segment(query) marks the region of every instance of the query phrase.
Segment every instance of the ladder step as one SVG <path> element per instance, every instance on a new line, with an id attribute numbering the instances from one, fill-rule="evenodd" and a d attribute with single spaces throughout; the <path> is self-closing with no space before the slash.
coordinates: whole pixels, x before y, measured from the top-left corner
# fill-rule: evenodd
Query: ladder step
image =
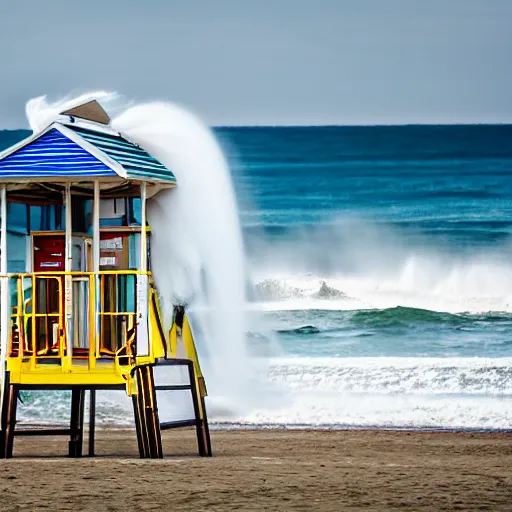
<path id="1" fill-rule="evenodd" d="M 192 426 L 196 426 L 198 422 L 194 419 L 189 419 L 191 420 L 182 420 L 166 422 L 161 423 L 160 426 L 161 429 L 164 430 L 175 428 L 185 427 Z"/>
<path id="2" fill-rule="evenodd" d="M 181 385 L 157 385 L 155 386 L 155 390 L 160 391 L 172 391 L 187 390 L 191 390 L 192 386 L 189 384 L 185 384 Z"/>

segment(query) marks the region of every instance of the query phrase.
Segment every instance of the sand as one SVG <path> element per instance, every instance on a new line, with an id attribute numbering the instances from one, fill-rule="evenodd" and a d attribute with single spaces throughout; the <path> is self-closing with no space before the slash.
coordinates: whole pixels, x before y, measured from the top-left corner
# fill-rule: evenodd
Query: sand
<path id="1" fill-rule="evenodd" d="M 431 433 L 379 431 L 220 431 L 212 433 L 214 458 L 204 459 L 196 457 L 194 431 L 172 431 L 164 433 L 165 460 L 141 460 L 137 458 L 136 441 L 132 431 L 98 431 L 97 448 L 98 458 L 66 459 L 67 440 L 63 438 L 16 438 L 14 459 L 0 461 L 0 510 L 71 510 L 75 511 L 198 510 L 315 510 L 326 511 L 349 510 L 479 510 L 512 511 L 512 434 Z"/>

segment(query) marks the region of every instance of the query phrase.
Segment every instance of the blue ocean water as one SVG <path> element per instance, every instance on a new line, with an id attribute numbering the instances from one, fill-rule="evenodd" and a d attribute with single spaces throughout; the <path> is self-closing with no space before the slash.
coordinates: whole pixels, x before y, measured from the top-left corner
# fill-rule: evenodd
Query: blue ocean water
<path id="1" fill-rule="evenodd" d="M 458 126 L 320 127 L 268 127 L 222 128 L 215 130 L 228 158 L 237 194 L 247 255 L 248 341 L 252 353 L 263 362 L 277 398 L 233 420 L 213 411 L 210 416 L 220 424 L 338 427 L 383 427 L 509 429 L 512 424 L 512 125 Z M 27 135 L 23 132 L 0 132 L 0 149 Z M 120 408 L 118 416 L 105 408 L 105 419 L 120 422 L 127 409 Z"/>
<path id="2" fill-rule="evenodd" d="M 281 409 L 253 414 L 247 422 L 290 425 L 434 427 L 449 428 L 511 428 L 512 367 L 512 126 L 449 126 L 246 128 L 221 129 L 218 133 L 229 156 L 237 190 L 246 243 L 253 304 L 272 334 L 253 331 L 253 348 L 272 355 L 271 373 L 273 381 L 292 391 L 294 403 Z"/>

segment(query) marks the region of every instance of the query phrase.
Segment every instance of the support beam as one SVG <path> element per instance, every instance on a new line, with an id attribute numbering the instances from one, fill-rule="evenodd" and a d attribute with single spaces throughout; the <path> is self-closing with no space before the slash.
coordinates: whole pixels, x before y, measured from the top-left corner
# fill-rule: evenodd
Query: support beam
<path id="1" fill-rule="evenodd" d="M 1 218 L 0 225 L 0 273 L 2 276 L 0 279 L 0 377 L 1 381 L 0 386 L 0 418 L 4 412 L 3 409 L 7 405 L 3 399 L 5 392 L 4 388 L 5 384 L 7 350 L 9 331 L 9 305 L 7 269 L 7 185 L 2 185 L 0 192 L 0 214 Z"/>
<path id="2" fill-rule="evenodd" d="M 147 222 L 147 187 L 146 183 L 142 183 L 140 187 L 141 193 L 141 232 L 140 255 L 140 270 L 146 273 L 147 269 L 147 258 L 148 254 L 147 249 L 147 230 L 146 226 Z"/>
<path id="3" fill-rule="evenodd" d="M 68 369 L 72 367 L 73 341 L 72 336 L 73 330 L 72 325 L 73 321 L 72 314 L 72 306 L 73 302 L 72 291 L 72 276 L 66 274 L 64 280 L 65 285 L 64 289 L 65 293 L 65 323 L 66 345 L 66 356 Z M 65 211 L 65 272 L 72 272 L 72 211 L 71 188 L 71 184 L 66 184 L 64 195 Z"/>
<path id="4" fill-rule="evenodd" d="M 95 273 L 99 272 L 100 266 L 100 185 L 98 180 L 94 180 L 94 185 L 93 212 L 93 270 Z"/>
<path id="5" fill-rule="evenodd" d="M 98 180 L 94 180 L 94 186 L 93 209 L 93 262 L 94 282 L 94 300 L 93 304 L 94 314 L 94 320 L 90 327 L 95 335 L 93 336 L 94 344 L 90 349 L 90 368 L 95 367 L 96 363 L 96 358 L 99 354 L 100 330 L 99 314 L 100 310 L 100 278 L 98 274 L 100 270 L 100 242 L 101 238 L 100 231 L 100 185 Z"/>
<path id="6" fill-rule="evenodd" d="M 16 419 L 17 411 L 18 395 L 19 391 L 15 385 L 9 385 L 9 391 L 7 395 L 7 422 L 5 436 L 5 458 L 12 458 L 13 454 L 13 449 L 15 430 Z"/>
<path id="7" fill-rule="evenodd" d="M 95 455 L 95 428 L 96 406 L 96 390 L 92 389 L 90 391 L 89 420 L 89 436 L 88 455 L 91 457 Z"/>
<path id="8" fill-rule="evenodd" d="M 133 398 L 134 412 L 140 458 L 163 458 L 163 454 L 161 436 L 161 431 L 158 413 L 156 393 L 152 365 L 135 367 L 137 382 L 137 394 Z"/>
<path id="9" fill-rule="evenodd" d="M 72 389 L 71 411 L 70 430 L 69 453 L 70 457 L 82 457 L 83 435 L 84 415 L 85 389 L 77 387 Z"/>
<path id="10" fill-rule="evenodd" d="M 150 343 L 148 329 L 148 276 L 144 274 L 139 274 L 137 278 L 137 329 L 136 350 L 137 356 L 146 356 L 150 354 Z M 141 197 L 141 223 L 140 246 L 140 262 L 139 267 L 141 272 L 147 272 L 148 249 L 147 240 L 147 216 L 146 212 L 147 202 L 147 187 L 145 182 L 140 185 Z"/>
<path id="11" fill-rule="evenodd" d="M 66 252 L 65 257 L 65 271 L 70 272 L 72 268 L 72 215 L 71 186 L 70 184 L 66 184 L 64 195 L 65 209 L 65 248 Z"/>
<path id="12" fill-rule="evenodd" d="M 209 431 L 204 401 L 201 396 L 198 387 L 194 366 L 192 361 L 188 366 L 191 389 L 194 411 L 196 422 L 196 431 L 199 455 L 204 457 L 207 456 L 212 456 L 211 445 Z"/>

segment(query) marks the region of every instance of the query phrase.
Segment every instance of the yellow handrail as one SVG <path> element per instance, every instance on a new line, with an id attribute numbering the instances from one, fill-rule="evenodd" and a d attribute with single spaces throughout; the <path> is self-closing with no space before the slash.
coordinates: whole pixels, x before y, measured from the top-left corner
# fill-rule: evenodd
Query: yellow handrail
<path id="1" fill-rule="evenodd" d="M 36 368 L 38 359 L 62 359 L 70 353 L 72 341 L 67 339 L 66 322 L 64 311 L 64 276 L 71 276 L 74 281 L 84 281 L 88 283 L 89 289 L 85 292 L 88 305 L 87 321 L 89 326 L 87 340 L 87 356 L 90 368 L 95 368 L 97 359 L 102 357 L 115 358 L 119 361 L 119 354 L 126 352 L 133 358 L 132 347 L 127 346 L 129 342 L 133 342 L 137 319 L 136 300 L 136 289 L 137 283 L 135 279 L 126 281 L 126 307 L 120 307 L 119 291 L 120 279 L 108 276 L 126 276 L 151 275 L 151 272 L 134 270 L 108 270 L 96 272 L 52 272 L 8 273 L 9 279 L 16 279 L 17 292 L 12 317 L 19 326 L 19 349 L 17 355 L 22 358 L 29 356 L 31 370 Z M 40 311 L 39 300 L 45 300 L 42 304 L 48 304 L 40 293 L 47 288 L 41 288 L 41 281 L 55 280 L 54 294 L 52 302 L 57 309 L 49 309 L 47 305 Z M 23 279 L 31 279 L 31 288 L 29 298 L 25 300 Z M 105 304 L 105 282 L 109 280 L 112 295 L 109 302 Z M 109 329 L 102 328 L 103 319 L 109 323 Z M 75 357 L 82 357 L 86 354 L 82 351 Z M 24 328 L 26 324 L 31 326 L 30 332 Z M 131 333 L 129 341 L 126 333 Z M 44 338 L 44 347 L 40 344 Z M 128 327 L 123 331 L 122 326 Z M 75 351 L 81 347 L 74 347 Z"/>

